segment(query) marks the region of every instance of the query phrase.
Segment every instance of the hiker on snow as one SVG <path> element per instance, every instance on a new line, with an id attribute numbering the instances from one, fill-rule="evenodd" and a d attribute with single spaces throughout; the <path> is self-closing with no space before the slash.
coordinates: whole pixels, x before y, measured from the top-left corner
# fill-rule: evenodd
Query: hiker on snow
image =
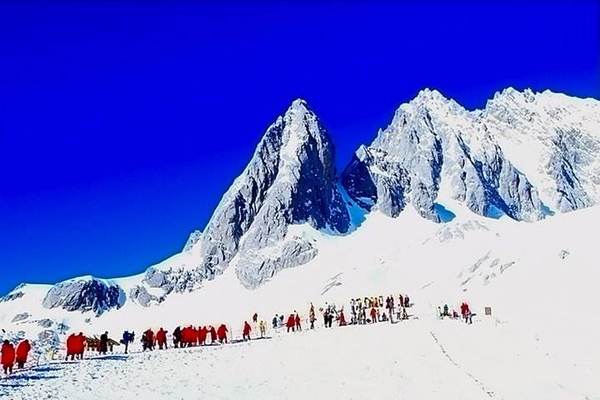
<path id="1" fill-rule="evenodd" d="M 143 347 L 143 351 L 150 350 L 152 351 L 154 348 L 154 332 L 150 329 L 148 329 L 148 330 L 144 332 L 141 339 Z"/>
<path id="2" fill-rule="evenodd" d="M 204 326 L 203 326 L 198 329 L 198 334 L 199 344 L 201 345 L 205 345 L 208 332 L 207 328 Z"/>
<path id="3" fill-rule="evenodd" d="M 98 349 L 99 354 L 106 355 L 108 350 L 108 332 L 106 332 L 100 336 L 99 348 Z"/>
<path id="4" fill-rule="evenodd" d="M 259 324 L 259 327 L 261 338 L 264 338 L 266 335 L 266 322 L 263 320 L 261 320 Z"/>
<path id="5" fill-rule="evenodd" d="M 134 340 L 135 336 L 134 332 L 132 332 L 124 331 L 123 336 L 121 342 L 125 346 L 125 350 L 124 353 L 127 354 L 128 354 L 128 347 L 130 342 L 131 344 Z"/>
<path id="6" fill-rule="evenodd" d="M 314 323 L 316 320 L 314 307 L 312 303 L 311 302 L 309 313 L 310 330 L 314 329 Z"/>
<path id="7" fill-rule="evenodd" d="M 372 307 L 370 313 L 371 321 L 372 323 L 376 323 L 377 321 L 377 311 L 375 307 Z"/>
<path id="8" fill-rule="evenodd" d="M 18 344 L 16 348 L 16 358 L 17 368 L 22 369 L 27 361 L 29 351 L 31 350 L 31 346 L 29 340 L 25 339 Z"/>
<path id="9" fill-rule="evenodd" d="M 155 340 L 158 345 L 160 350 L 162 350 L 164 346 L 165 350 L 167 347 L 167 333 L 162 327 L 157 331 Z"/>
<path id="10" fill-rule="evenodd" d="M 15 360 L 15 348 L 8 340 L 4 340 L 4 341 L 0 350 L 1 356 L 0 362 L 2 365 L 5 375 L 12 374 Z"/>
<path id="11" fill-rule="evenodd" d="M 220 343 L 223 344 L 223 343 L 227 343 L 227 336 L 228 330 L 225 324 L 221 324 L 218 329 L 217 331 L 217 335 Z"/>
<path id="12" fill-rule="evenodd" d="M 293 333 L 295 330 L 295 318 L 294 314 L 290 314 L 288 318 L 286 326 L 287 326 L 287 332 L 290 332 L 290 329 Z"/>
<path id="13" fill-rule="evenodd" d="M 178 325 L 178 327 L 176 327 L 172 334 L 173 338 L 173 343 L 175 348 L 178 348 L 181 343 L 181 329 Z"/>
<path id="14" fill-rule="evenodd" d="M 79 358 L 80 360 L 83 359 L 83 355 L 85 350 L 86 341 L 86 337 L 84 336 L 82 332 L 81 332 L 76 336 L 75 337 L 75 347 L 76 353 L 75 353 Z"/>
<path id="15" fill-rule="evenodd" d="M 390 317 L 390 322 L 393 322 L 394 305 L 394 301 L 393 296 L 389 296 L 386 300 L 386 308 L 388 309 L 388 313 Z"/>
<path id="16" fill-rule="evenodd" d="M 295 328 L 297 331 L 301 331 L 302 330 L 301 325 L 301 320 L 297 312 L 295 312 Z"/>
<path id="17" fill-rule="evenodd" d="M 217 333 L 214 327 L 212 326 L 210 326 L 210 331 L 209 329 L 211 340 L 211 344 L 214 344 L 217 340 Z"/>
<path id="18" fill-rule="evenodd" d="M 249 340 L 251 340 L 250 336 L 251 328 L 250 324 L 246 321 L 244 322 L 243 333 L 243 339 L 244 341 Z"/>
<path id="19" fill-rule="evenodd" d="M 275 314 L 274 319 L 273 317 L 272 323 L 273 329 L 277 329 L 278 327 L 278 314 Z"/>
<path id="20" fill-rule="evenodd" d="M 344 315 L 343 308 L 340 310 L 339 319 L 339 326 L 345 326 L 346 324 L 346 320 Z"/>

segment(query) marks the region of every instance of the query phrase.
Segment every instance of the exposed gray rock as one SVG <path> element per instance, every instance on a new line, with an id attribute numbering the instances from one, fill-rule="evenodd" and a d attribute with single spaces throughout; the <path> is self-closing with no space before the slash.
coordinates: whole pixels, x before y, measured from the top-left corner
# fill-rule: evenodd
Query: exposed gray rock
<path id="1" fill-rule="evenodd" d="M 131 289 L 129 298 L 136 302 L 144 307 L 148 307 L 152 305 L 158 304 L 162 302 L 164 298 L 162 297 L 158 297 L 154 295 L 150 294 L 144 286 L 139 286 L 139 285 Z"/>
<path id="2" fill-rule="evenodd" d="M 194 230 L 190 235 L 183 249 L 184 252 L 187 251 L 191 250 L 196 243 L 200 240 L 202 236 L 202 232 L 199 230 Z"/>
<path id="3" fill-rule="evenodd" d="M 125 295 L 122 289 L 118 285 L 109 283 L 95 278 L 78 278 L 57 284 L 49 290 L 43 301 L 43 306 L 50 309 L 59 307 L 69 311 L 79 311 L 83 312 L 92 311 L 99 315 L 108 310 L 115 308 L 119 308 L 125 303 Z"/>
<path id="4" fill-rule="evenodd" d="M 16 315 L 15 316 L 12 320 L 11 322 L 15 323 L 18 322 L 28 319 L 30 316 L 30 314 L 26 312 L 22 313 L 20 313 Z"/>
<path id="5" fill-rule="evenodd" d="M 38 320 L 38 325 L 44 328 L 49 328 L 55 323 L 50 319 L 43 319 L 39 321 Z"/>

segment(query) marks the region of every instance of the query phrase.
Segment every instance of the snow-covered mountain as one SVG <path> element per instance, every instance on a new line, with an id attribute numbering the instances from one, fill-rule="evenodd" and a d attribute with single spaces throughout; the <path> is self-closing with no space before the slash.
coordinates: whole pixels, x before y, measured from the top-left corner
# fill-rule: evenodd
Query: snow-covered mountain
<path id="1" fill-rule="evenodd" d="M 106 326 L 121 329 L 124 323 L 143 325 L 153 321 L 181 318 L 177 310 L 192 305 L 209 317 L 211 305 L 223 316 L 262 307 L 261 298 L 272 302 L 281 297 L 289 306 L 315 299 L 350 295 L 349 287 L 358 290 L 362 281 L 376 282 L 370 288 L 392 288 L 396 273 L 388 271 L 403 263 L 418 264 L 435 261 L 425 252 L 447 254 L 448 271 L 457 271 L 482 259 L 491 261 L 494 253 L 503 253 L 491 265 L 485 281 L 499 277 L 519 260 L 494 240 L 518 227 L 535 226 L 562 216 L 558 214 L 596 205 L 600 198 L 600 101 L 592 99 L 580 99 L 549 92 L 537 93 L 508 89 L 496 94 L 483 110 L 469 111 L 434 90 L 425 89 L 411 101 L 400 106 L 388 127 L 380 131 L 370 145 L 361 146 L 340 176 L 336 173 L 333 143 L 319 119 L 303 100 L 297 100 L 268 128 L 244 171 L 230 186 L 203 231 L 193 231 L 181 252 L 135 276 L 108 280 L 89 277 L 76 278 L 54 285 L 22 285 L 0 300 L 0 323 L 10 329 L 35 332 Z M 465 254 L 457 254 L 447 243 L 469 243 L 473 235 L 485 237 L 482 247 L 457 245 Z M 417 279 L 402 279 L 409 285 L 423 284 L 423 274 Z M 402 231 L 412 232 L 419 242 L 403 239 Z M 341 263 L 347 264 L 339 275 L 327 275 Z M 306 288 L 299 289 L 292 276 L 301 276 Z M 428 268 L 432 281 L 437 270 Z"/>

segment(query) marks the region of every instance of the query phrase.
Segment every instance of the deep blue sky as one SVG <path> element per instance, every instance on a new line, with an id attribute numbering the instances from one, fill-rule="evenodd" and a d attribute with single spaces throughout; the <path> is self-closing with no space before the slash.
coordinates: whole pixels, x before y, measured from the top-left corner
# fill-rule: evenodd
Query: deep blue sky
<path id="1" fill-rule="evenodd" d="M 475 2 L 450 5 L 334 4 L 325 6 L 303 1 L 292 5 L 199 5 L 178 1 L 121 2 L 0 3 L 0 294 L 21 282 L 53 282 L 76 275 L 91 274 L 106 277 L 135 273 L 181 249 L 190 230 L 203 227 L 226 188 L 244 167 L 266 127 L 297 97 L 306 98 L 331 132 L 338 151 L 338 164 L 341 169 L 359 144 L 369 142 L 399 104 L 412 98 L 422 87 L 434 87 L 468 107 L 481 107 L 494 92 L 507 86 L 562 91 L 573 95 L 600 97 L 599 2 L 564 5 L 549 2 L 475 5 Z"/>

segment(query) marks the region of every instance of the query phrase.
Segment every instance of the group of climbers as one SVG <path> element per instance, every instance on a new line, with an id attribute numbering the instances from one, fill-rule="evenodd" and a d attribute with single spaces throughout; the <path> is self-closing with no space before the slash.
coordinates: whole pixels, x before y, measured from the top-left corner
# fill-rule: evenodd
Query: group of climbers
<path id="1" fill-rule="evenodd" d="M 406 309 L 411 306 L 409 295 L 399 294 L 397 303 L 393 295 L 387 296 L 384 302 L 383 296 L 379 296 L 351 299 L 350 303 L 351 311 L 351 324 L 363 324 L 389 321 L 393 323 L 395 318 L 398 320 L 408 319 L 408 315 Z"/>
<path id="2" fill-rule="evenodd" d="M 13 373 L 14 364 L 16 363 L 18 368 L 22 369 L 27 361 L 28 355 L 31 350 L 31 345 L 27 339 L 20 341 L 15 350 L 15 346 L 5 339 L 0 349 L 1 356 L 0 360 L 5 376 Z"/>
<path id="3" fill-rule="evenodd" d="M 351 299 L 350 303 L 351 321 L 346 321 L 343 306 L 338 310 L 335 304 L 327 304 L 318 310 L 323 314 L 323 327 L 332 327 L 333 321 L 337 320 L 338 326 L 368 324 L 385 321 L 393 321 L 394 317 L 401 319 L 407 319 L 406 308 L 411 307 L 410 298 L 406 295 L 400 295 L 397 302 L 393 295 L 389 295 L 384 301 L 383 296 Z M 229 330 L 225 324 L 221 324 L 216 330 L 214 326 L 203 326 L 196 328 L 192 325 L 183 328 L 177 327 L 172 333 L 174 348 L 180 348 L 202 345 L 214 344 L 218 341 L 222 344 L 228 343 Z M 5 374 L 11 373 L 15 362 L 21 369 L 27 360 L 27 355 L 31 349 L 29 342 L 25 340 L 18 345 L 16 349 L 6 340 L 2 346 L 2 354 L 1 361 Z M 146 330 L 142 336 L 143 351 L 148 350 L 154 350 L 157 345 L 159 349 L 167 349 L 167 331 L 161 327 L 156 333 L 150 329 Z M 87 339 L 82 332 L 77 335 L 71 334 L 67 339 L 67 353 L 66 360 L 70 355 L 71 360 L 83 358 Z M 273 328 L 281 328 L 285 326 L 288 332 L 297 332 L 302 330 L 302 319 L 296 310 L 289 315 L 284 325 L 284 315 L 276 314 L 273 320 Z M 267 326 L 266 322 L 258 319 L 256 312 L 252 317 L 253 326 L 245 320 L 242 329 L 242 340 L 247 341 L 251 340 L 251 333 L 254 327 L 258 326 L 261 338 L 265 338 Z M 468 304 L 464 301 L 460 307 L 461 316 L 465 322 L 471 324 L 473 315 Z M 438 311 L 441 318 L 447 316 L 458 319 L 458 313 L 453 309 L 451 314 L 447 303 L 442 309 L 438 306 Z M 125 354 L 128 350 L 128 344 L 133 343 L 135 332 L 124 331 L 121 343 L 125 344 Z M 108 340 L 108 331 L 100 336 L 98 351 L 102 354 L 106 354 Z M 310 329 L 315 329 L 316 315 L 314 304 L 310 303 L 308 318 Z"/>
<path id="4" fill-rule="evenodd" d="M 469 306 L 467 302 L 463 302 L 460 306 L 460 317 L 465 323 L 472 324 L 472 319 L 475 314 L 472 313 Z M 443 308 L 438 307 L 438 312 L 441 319 L 448 317 L 454 319 L 458 319 L 459 315 L 457 311 L 453 309 L 451 313 L 448 304 L 444 304 Z"/>

